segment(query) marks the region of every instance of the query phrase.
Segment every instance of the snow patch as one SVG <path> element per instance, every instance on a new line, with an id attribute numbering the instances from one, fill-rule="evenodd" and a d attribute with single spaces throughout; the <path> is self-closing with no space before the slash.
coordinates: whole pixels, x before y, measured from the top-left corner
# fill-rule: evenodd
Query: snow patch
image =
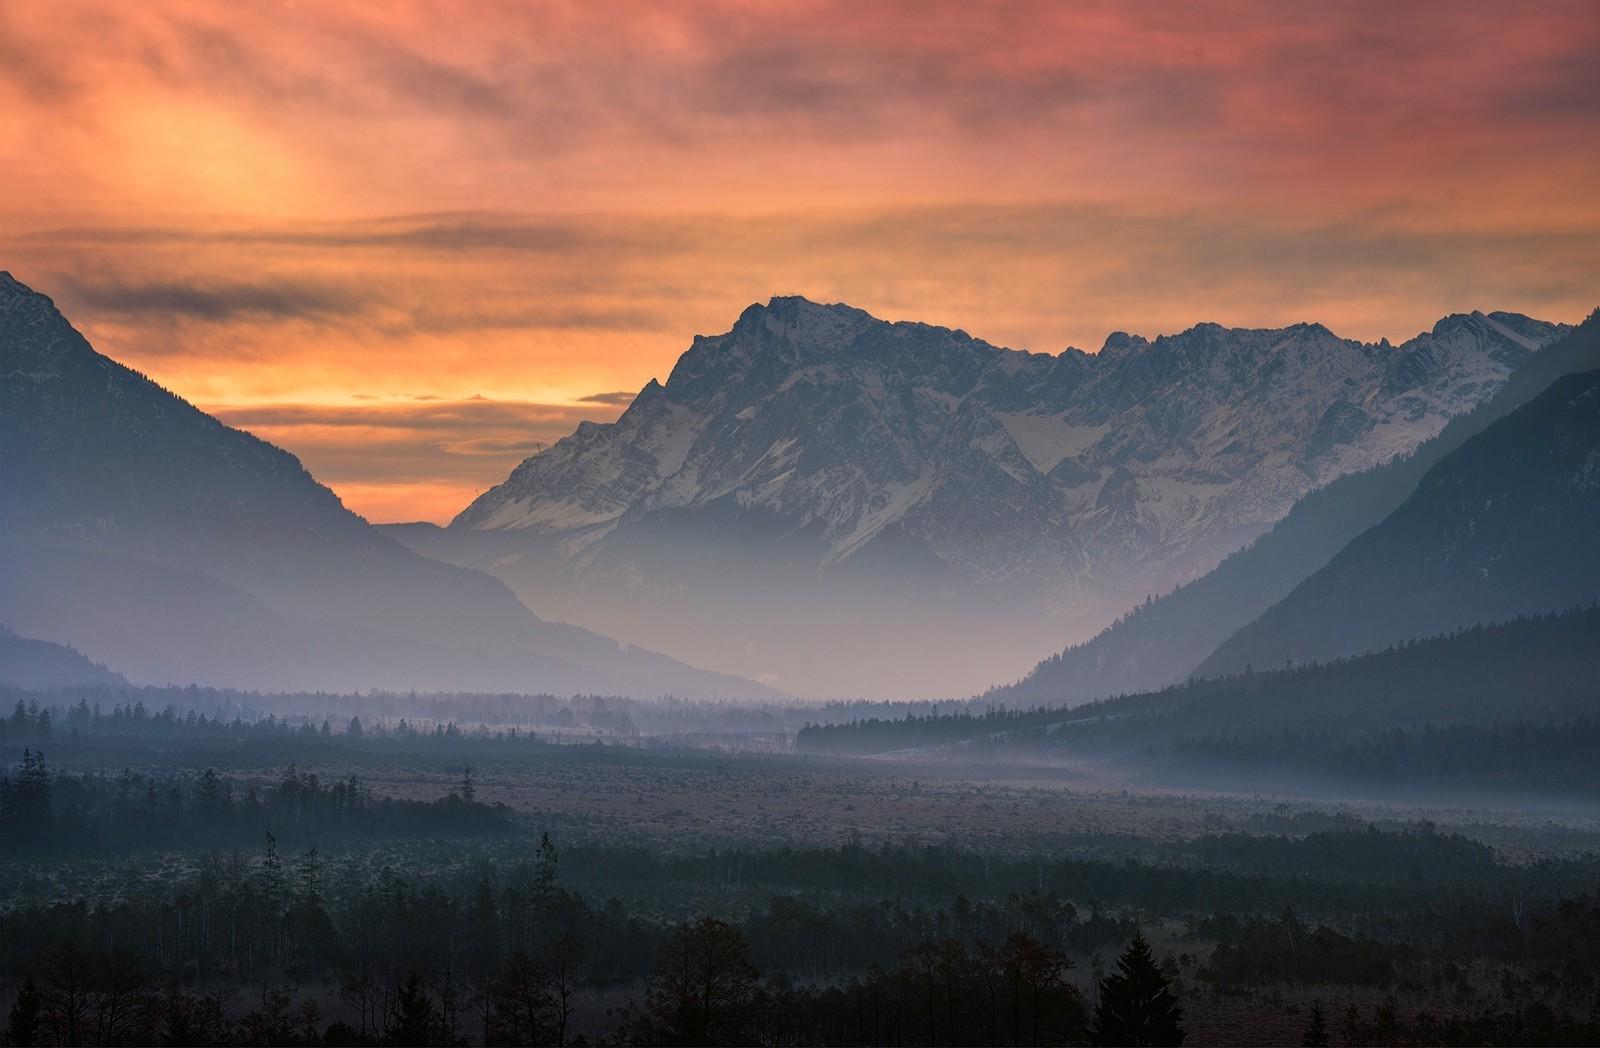
<path id="1" fill-rule="evenodd" d="M 1080 455 L 1109 432 L 1110 426 L 1080 426 L 1067 423 L 1063 417 L 1054 415 L 1042 416 L 1029 413 L 1014 412 L 995 414 L 1020 451 L 1041 474 L 1050 473 L 1063 459 Z"/>

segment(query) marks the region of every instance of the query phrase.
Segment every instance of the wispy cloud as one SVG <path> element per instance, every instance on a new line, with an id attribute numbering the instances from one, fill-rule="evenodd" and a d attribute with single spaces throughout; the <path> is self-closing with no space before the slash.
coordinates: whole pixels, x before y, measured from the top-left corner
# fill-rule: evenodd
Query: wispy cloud
<path id="1" fill-rule="evenodd" d="M 479 492 L 503 478 L 519 462 L 569 434 L 582 421 L 609 421 L 617 413 L 609 407 L 495 401 L 485 398 L 420 402 L 407 398 L 378 397 L 346 405 L 271 404 L 253 405 L 205 405 L 220 420 L 296 452 L 317 478 L 342 493 L 361 491 L 352 506 L 378 519 L 450 519 Z M 401 492 L 414 500 L 408 506 L 400 499 Z"/>
<path id="2" fill-rule="evenodd" d="M 627 391 L 610 392 L 590 394 L 579 398 L 582 402 L 618 406 L 628 406 L 635 398 L 638 393 Z"/>
<path id="3" fill-rule="evenodd" d="M 253 416 L 363 499 L 428 484 L 434 500 L 486 484 L 531 442 L 555 439 L 573 415 L 506 414 L 506 403 L 617 411 L 649 378 L 664 378 L 694 334 L 724 331 L 745 305 L 783 292 L 852 303 L 884 316 L 958 326 L 997 343 L 1042 350 L 1097 346 L 1111 329 L 1156 334 L 1206 319 L 1260 326 L 1315 319 L 1352 338 L 1405 337 L 1453 310 L 1502 307 L 1570 321 L 1588 312 L 1600 279 L 1600 100 L 1592 57 L 1600 48 L 1600 6 L 1579 0 L 1510 7 L 1487 3 L 1190 4 L 800 0 L 794 3 L 439 5 L 423 0 L 263 7 L 204 0 L 152 5 L 68 0 L 0 6 L 1 253 L 20 278 L 55 296 L 96 345 L 192 398 L 230 411 L 336 403 L 352 407 L 321 417 Z M 399 401 L 443 413 L 399 419 Z"/>
<path id="4" fill-rule="evenodd" d="M 255 318 L 317 318 L 356 311 L 362 306 L 363 296 L 322 287 L 293 283 L 219 283 L 207 281 L 190 283 L 171 281 L 128 282 L 119 279 L 95 280 L 66 275 L 60 295 L 66 303 L 90 312 L 113 316 L 182 316 L 220 322 L 243 316 Z"/>

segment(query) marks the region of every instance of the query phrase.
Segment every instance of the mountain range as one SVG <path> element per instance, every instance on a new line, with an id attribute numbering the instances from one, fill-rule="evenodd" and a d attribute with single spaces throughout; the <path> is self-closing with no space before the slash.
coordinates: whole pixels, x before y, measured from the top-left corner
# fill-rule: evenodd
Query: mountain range
<path id="1" fill-rule="evenodd" d="M 430 689 L 758 698 L 770 692 L 752 682 L 700 670 L 573 626 L 540 619 L 492 576 L 419 557 L 348 510 L 289 453 L 226 425 L 93 349 L 46 297 L 0 272 L 0 618 L 22 635 L 73 646 L 140 683 L 198 683 L 280 690 Z"/>
<path id="2" fill-rule="evenodd" d="M 1511 313 L 1453 315 L 1399 346 L 1342 339 L 1316 323 L 1260 331 L 1206 324 L 1154 340 L 1114 333 L 1098 353 L 1037 354 L 998 348 L 954 329 L 879 320 L 857 309 L 787 297 L 748 308 L 727 334 L 696 338 L 664 383 L 650 382 L 615 424 L 589 424 L 523 463 L 443 529 L 414 524 L 389 532 L 425 555 L 493 572 L 540 610 L 692 661 L 810 695 L 947 696 L 974 692 L 1020 673 L 1065 639 L 1086 638 L 1144 599 L 1196 578 L 1274 525 L 1298 499 L 1338 478 L 1406 455 L 1496 391 L 1564 327 Z"/>
<path id="3" fill-rule="evenodd" d="M 1207 575 L 1140 606 L 1090 640 L 1048 658 L 1019 682 L 988 690 L 986 699 L 1006 706 L 1073 703 L 1110 695 L 1154 690 L 1183 680 L 1235 633 L 1276 604 L 1365 531 L 1380 524 L 1410 497 L 1427 473 L 1457 449 L 1501 419 L 1534 400 L 1564 376 L 1600 368 L 1600 316 L 1594 315 L 1526 361 L 1496 394 L 1471 411 L 1450 421 L 1437 436 L 1423 443 L 1415 451 L 1368 470 L 1342 477 L 1302 498 L 1270 531 L 1228 558 Z M 1292 654 L 1284 651 L 1262 665 L 1279 665 Z"/>

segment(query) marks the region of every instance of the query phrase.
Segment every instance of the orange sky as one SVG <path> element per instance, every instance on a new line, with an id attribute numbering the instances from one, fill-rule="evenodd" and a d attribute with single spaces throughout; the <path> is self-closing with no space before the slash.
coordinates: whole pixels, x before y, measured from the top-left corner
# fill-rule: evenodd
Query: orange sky
<path id="1" fill-rule="evenodd" d="M 220 416 L 295 451 L 354 508 L 376 519 L 447 519 L 536 445 L 564 436 L 580 418 L 614 418 L 629 392 L 666 373 L 693 334 L 725 331 L 746 304 L 787 292 L 850 302 L 884 317 L 956 325 L 993 342 L 1045 351 L 1098 347 L 1112 329 L 1155 335 L 1205 320 L 1263 326 L 1315 319 L 1350 337 L 1405 339 L 1449 311 L 1508 309 L 1575 322 L 1600 295 L 1600 4 L 900 4 L 82 3 L 23 0 L 0 5 L 0 266 L 54 298 L 97 346 Z"/>

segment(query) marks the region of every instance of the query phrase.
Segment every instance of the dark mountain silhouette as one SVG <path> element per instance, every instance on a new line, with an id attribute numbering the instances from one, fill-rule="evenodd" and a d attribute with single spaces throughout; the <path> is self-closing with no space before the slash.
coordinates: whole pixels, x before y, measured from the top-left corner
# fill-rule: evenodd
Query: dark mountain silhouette
<path id="1" fill-rule="evenodd" d="M 1480 729 L 1514 722 L 1557 724 L 1600 717 L 1600 607 L 1593 604 L 1556 614 L 1535 615 L 1393 646 L 1369 654 L 1275 670 L 1193 680 L 1156 691 L 1109 698 L 1069 708 L 1054 707 L 872 720 L 806 727 L 796 741 L 802 751 L 863 754 L 922 748 L 962 747 L 975 757 L 986 755 L 974 742 L 993 748 L 994 754 L 1033 748 L 1079 757 L 1143 757 L 1166 752 L 1176 740 L 1212 739 L 1268 747 L 1286 734 L 1315 738 L 1343 738 L 1450 725 Z"/>
<path id="2" fill-rule="evenodd" d="M 127 685 L 126 679 L 102 665 L 91 661 L 72 647 L 20 636 L 0 624 L 0 684 L 33 690 L 100 685 Z"/>
<path id="3" fill-rule="evenodd" d="M 207 683 L 278 689 L 411 688 L 748 696 L 766 692 L 753 683 L 693 669 L 667 658 L 533 615 L 504 585 L 488 575 L 432 561 L 405 548 L 349 511 L 290 454 L 249 434 L 229 428 L 138 374 L 95 352 L 45 297 L 0 273 L 0 594 L 9 625 L 28 635 L 71 644 L 142 681 Z"/>

